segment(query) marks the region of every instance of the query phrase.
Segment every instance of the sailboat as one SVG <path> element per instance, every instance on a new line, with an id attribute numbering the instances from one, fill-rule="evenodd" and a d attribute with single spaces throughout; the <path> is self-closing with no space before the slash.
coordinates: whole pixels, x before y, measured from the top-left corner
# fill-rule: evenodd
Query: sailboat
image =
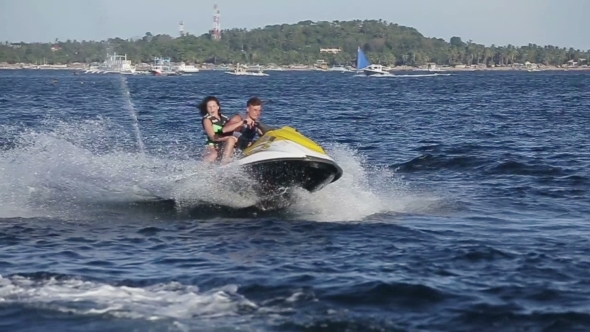
<path id="1" fill-rule="evenodd" d="M 382 65 L 374 64 L 370 64 L 364 53 L 359 46 L 357 50 L 357 66 L 356 71 L 363 71 L 367 76 L 382 75 L 391 75 L 390 73 L 384 70 Z"/>

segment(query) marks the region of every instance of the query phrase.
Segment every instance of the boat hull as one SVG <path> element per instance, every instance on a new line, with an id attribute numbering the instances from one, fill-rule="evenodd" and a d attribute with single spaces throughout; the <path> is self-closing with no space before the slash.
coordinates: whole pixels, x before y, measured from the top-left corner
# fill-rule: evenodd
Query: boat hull
<path id="1" fill-rule="evenodd" d="M 265 73 L 251 72 L 225 72 L 228 74 L 238 76 L 269 76 L 269 75 Z"/>
<path id="2" fill-rule="evenodd" d="M 365 75 L 368 76 L 378 76 L 391 75 L 391 73 L 383 71 L 369 70 L 364 70 Z"/>

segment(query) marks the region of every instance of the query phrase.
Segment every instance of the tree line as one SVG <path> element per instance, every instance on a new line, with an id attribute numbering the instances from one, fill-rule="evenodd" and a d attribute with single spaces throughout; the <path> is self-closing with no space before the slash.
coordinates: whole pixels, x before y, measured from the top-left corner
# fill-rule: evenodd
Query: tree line
<path id="1" fill-rule="evenodd" d="M 532 44 L 521 46 L 487 46 L 470 41 L 464 41 L 459 37 L 452 37 L 448 42 L 443 39 L 425 37 L 414 28 L 402 26 L 381 20 L 317 22 L 305 21 L 294 24 L 273 25 L 250 30 L 242 29 L 223 29 L 221 40 L 214 41 L 208 32 L 199 36 L 188 34 L 178 37 L 162 34 L 154 35 L 148 31 L 142 38 L 130 39 L 113 38 L 103 41 L 56 40 L 52 43 L 0 43 L 0 62 L 42 64 L 59 64 L 103 62 L 106 58 L 107 53 L 127 54 L 128 59 L 135 63 L 144 62 L 151 63 L 154 57 L 170 57 L 172 62 L 203 63 L 242 63 L 287 65 L 292 64 L 311 64 L 321 59 L 331 64 L 356 64 L 357 47 L 361 47 L 371 62 L 387 65 L 403 65 L 416 66 L 432 62 L 442 65 L 474 64 L 501 65 L 529 62 L 550 65 L 561 65 L 571 61 L 590 61 L 590 50 L 585 51 L 548 45 L 544 46 Z M 321 48 L 338 48 L 342 51 L 336 54 L 320 53 Z"/>

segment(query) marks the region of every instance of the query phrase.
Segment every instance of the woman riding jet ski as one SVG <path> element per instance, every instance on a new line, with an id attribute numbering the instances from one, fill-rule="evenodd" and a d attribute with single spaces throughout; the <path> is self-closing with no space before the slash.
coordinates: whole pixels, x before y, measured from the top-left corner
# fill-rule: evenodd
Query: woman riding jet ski
<path id="1" fill-rule="evenodd" d="M 229 120 L 226 116 L 222 114 L 220 104 L 217 98 L 213 96 L 207 96 L 198 106 L 198 108 L 202 117 L 202 125 L 206 135 L 206 148 L 204 160 L 211 163 L 221 157 L 221 152 L 223 151 L 222 163 L 229 161 L 234 151 L 234 146 L 237 142 L 237 138 L 232 136 L 231 133 L 225 135 L 222 130 L 224 126 Z"/>

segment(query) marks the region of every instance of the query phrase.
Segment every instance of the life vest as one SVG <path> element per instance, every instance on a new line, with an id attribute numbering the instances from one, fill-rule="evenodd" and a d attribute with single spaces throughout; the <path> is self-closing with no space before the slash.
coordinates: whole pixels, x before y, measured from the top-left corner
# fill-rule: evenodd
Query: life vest
<path id="1" fill-rule="evenodd" d="M 219 136 L 223 136 L 232 135 L 230 134 L 224 134 L 222 130 L 224 125 L 229 121 L 229 119 L 223 115 L 219 113 L 220 119 L 208 114 L 202 118 L 202 122 L 208 119 L 212 122 L 214 134 Z M 206 133 L 205 133 L 207 144 L 208 145 L 218 145 L 222 142 L 216 142 L 211 140 Z"/>
<path id="2" fill-rule="evenodd" d="M 254 139 L 258 132 L 257 131 L 257 127 L 255 126 L 251 128 L 245 125 L 243 125 L 238 129 L 234 131 L 234 136 L 238 136 L 238 141 L 236 145 L 236 147 L 242 150 L 248 147 L 248 146 Z M 244 120 L 244 116 L 240 115 L 242 119 L 243 120 Z M 235 134 L 238 133 L 237 135 Z"/>

